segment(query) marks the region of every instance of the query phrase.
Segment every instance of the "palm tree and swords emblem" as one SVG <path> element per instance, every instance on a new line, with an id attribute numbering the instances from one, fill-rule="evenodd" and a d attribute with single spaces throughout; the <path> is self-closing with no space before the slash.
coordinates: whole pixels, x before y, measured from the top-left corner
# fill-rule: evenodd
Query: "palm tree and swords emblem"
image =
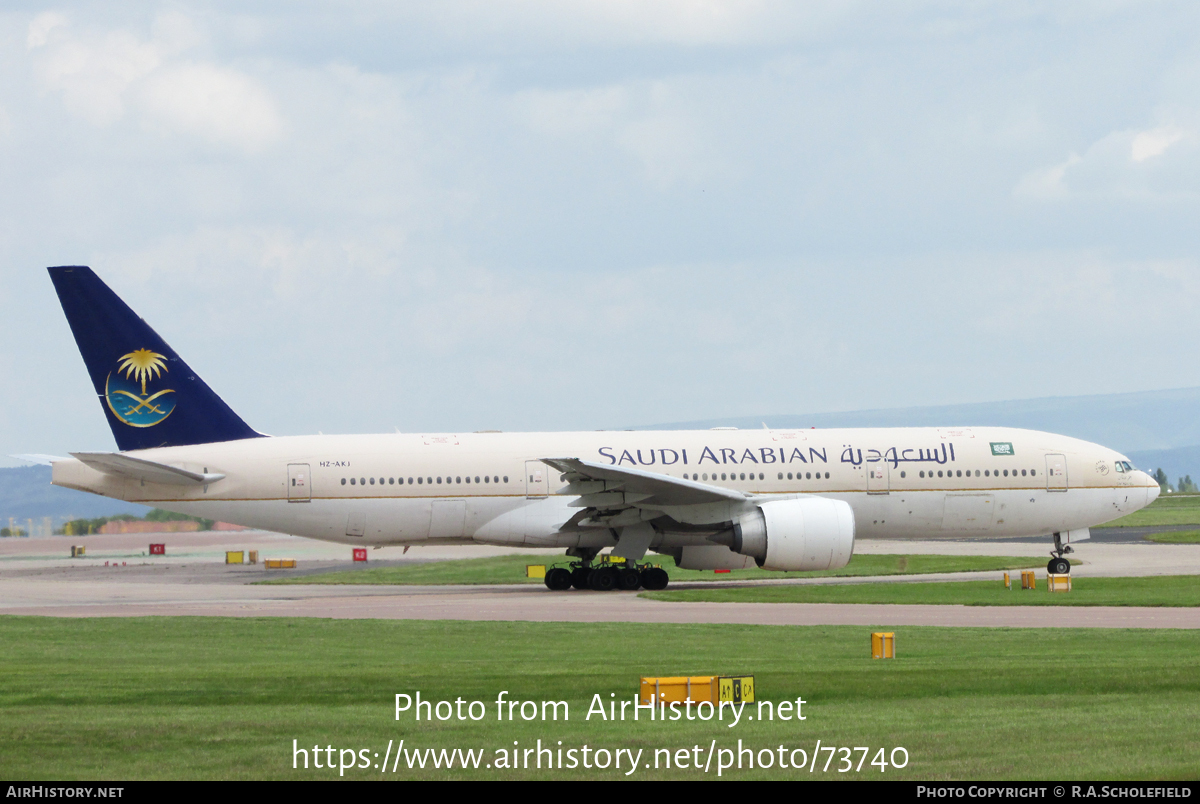
<path id="1" fill-rule="evenodd" d="M 162 389 L 148 393 L 147 384 L 160 378 L 167 370 L 165 355 L 144 348 L 135 350 L 120 357 L 115 375 L 111 372 L 106 382 L 105 396 L 110 410 L 123 423 L 136 427 L 150 427 L 164 420 L 174 410 L 174 399 L 167 396 L 176 392 L 172 389 Z"/>

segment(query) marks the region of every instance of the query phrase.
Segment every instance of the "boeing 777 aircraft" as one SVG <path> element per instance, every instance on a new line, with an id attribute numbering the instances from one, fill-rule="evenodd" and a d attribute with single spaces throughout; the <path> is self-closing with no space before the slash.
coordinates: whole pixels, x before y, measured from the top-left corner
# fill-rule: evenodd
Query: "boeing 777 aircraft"
<path id="1" fill-rule="evenodd" d="M 1069 573 L 1071 544 L 1088 537 L 1088 528 L 1143 508 L 1159 495 L 1157 482 L 1112 449 L 1069 437 L 1028 430 L 984 427 L 590 432 L 339 435 L 267 437 L 251 428 L 198 377 L 169 345 L 87 267 L 69 266 L 48 269 L 119 450 L 53 460 L 53 484 L 191 515 L 356 546 L 463 544 L 566 548 L 570 566 L 551 569 L 544 580 L 550 589 L 664 589 L 668 573 L 644 561 L 648 551 L 671 555 L 681 568 L 801 571 L 840 568 L 851 559 L 856 536 L 902 538 L 1047 536 L 1054 544 L 1049 572 Z M 626 563 L 594 562 L 600 551 L 608 549 Z"/>

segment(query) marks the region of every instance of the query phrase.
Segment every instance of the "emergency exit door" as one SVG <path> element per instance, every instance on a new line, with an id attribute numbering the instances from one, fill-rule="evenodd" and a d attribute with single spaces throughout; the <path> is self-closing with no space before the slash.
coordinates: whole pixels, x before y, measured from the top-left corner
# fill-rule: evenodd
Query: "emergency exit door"
<path id="1" fill-rule="evenodd" d="M 549 467 L 543 462 L 535 460 L 526 462 L 525 466 L 526 484 L 526 494 L 528 498 L 545 497 L 548 493 L 548 475 Z"/>
<path id="2" fill-rule="evenodd" d="M 867 490 L 869 494 L 888 494 L 890 490 L 890 466 L 885 460 L 880 459 L 866 464 L 867 484 Z"/>
<path id="3" fill-rule="evenodd" d="M 309 464 L 288 464 L 288 502 L 309 502 L 311 498 L 311 476 Z"/>

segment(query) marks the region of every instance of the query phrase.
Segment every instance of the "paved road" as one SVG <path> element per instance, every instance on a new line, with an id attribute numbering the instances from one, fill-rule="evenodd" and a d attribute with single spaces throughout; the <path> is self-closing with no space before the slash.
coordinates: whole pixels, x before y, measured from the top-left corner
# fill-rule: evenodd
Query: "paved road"
<path id="1" fill-rule="evenodd" d="M 86 538 L 92 557 L 75 561 L 57 553 L 69 540 L 4 540 L 0 545 L 0 613 L 60 616 L 136 616 L 159 615 L 319 617 L 346 618 L 723 623 L 798 625 L 843 624 L 890 626 L 921 625 L 1010 627 L 1200 628 L 1200 609 L 1109 607 L 980 607 L 904 605 L 712 603 L 650 601 L 629 593 L 551 592 L 538 585 L 407 587 L 388 586 L 252 585 L 266 576 L 261 567 L 221 565 L 224 549 L 258 549 L 265 555 L 292 554 L 311 570 L 351 569 L 347 548 L 272 534 L 179 534 L 169 543 L 166 560 L 142 556 L 137 549 L 147 537 Z M 1097 543 L 1081 546 L 1076 556 L 1087 562 L 1075 569 L 1079 576 L 1200 574 L 1200 545 Z M 1045 544 L 962 541 L 903 542 L 859 541 L 860 553 L 938 553 L 954 555 L 1045 555 Z M 781 578 L 768 584 L 820 584 L 946 580 L 998 579 L 999 572 L 868 578 Z M 396 549 L 380 551 L 394 563 L 507 552 L 496 548 L 450 547 L 414 549 L 406 556 Z M 735 586 L 727 581 L 698 584 L 673 584 L 673 588 Z"/>
<path id="2" fill-rule="evenodd" d="M 165 615 L 315 617 L 342 619 L 435 619 L 585 622 L 637 622 L 895 626 L 920 625 L 998 627 L 1200 628 L 1200 610 L 1187 608 L 1086 607 L 968 607 L 964 606 L 723 603 L 664 602 L 645 600 L 632 593 L 552 592 L 537 586 L 423 587 L 356 587 L 307 585 L 277 586 L 134 584 L 99 581 L 70 583 L 16 579 L 1 584 L 0 613 L 72 617 Z"/>

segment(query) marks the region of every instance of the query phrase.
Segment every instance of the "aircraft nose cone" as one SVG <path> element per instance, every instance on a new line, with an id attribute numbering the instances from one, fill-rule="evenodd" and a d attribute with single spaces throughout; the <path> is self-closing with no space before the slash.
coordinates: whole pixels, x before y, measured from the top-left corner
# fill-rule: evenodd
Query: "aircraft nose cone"
<path id="1" fill-rule="evenodd" d="M 1148 505 L 1154 502 L 1159 496 L 1161 492 L 1160 486 L 1148 474 L 1147 476 L 1149 483 L 1146 488 L 1146 504 Z"/>

